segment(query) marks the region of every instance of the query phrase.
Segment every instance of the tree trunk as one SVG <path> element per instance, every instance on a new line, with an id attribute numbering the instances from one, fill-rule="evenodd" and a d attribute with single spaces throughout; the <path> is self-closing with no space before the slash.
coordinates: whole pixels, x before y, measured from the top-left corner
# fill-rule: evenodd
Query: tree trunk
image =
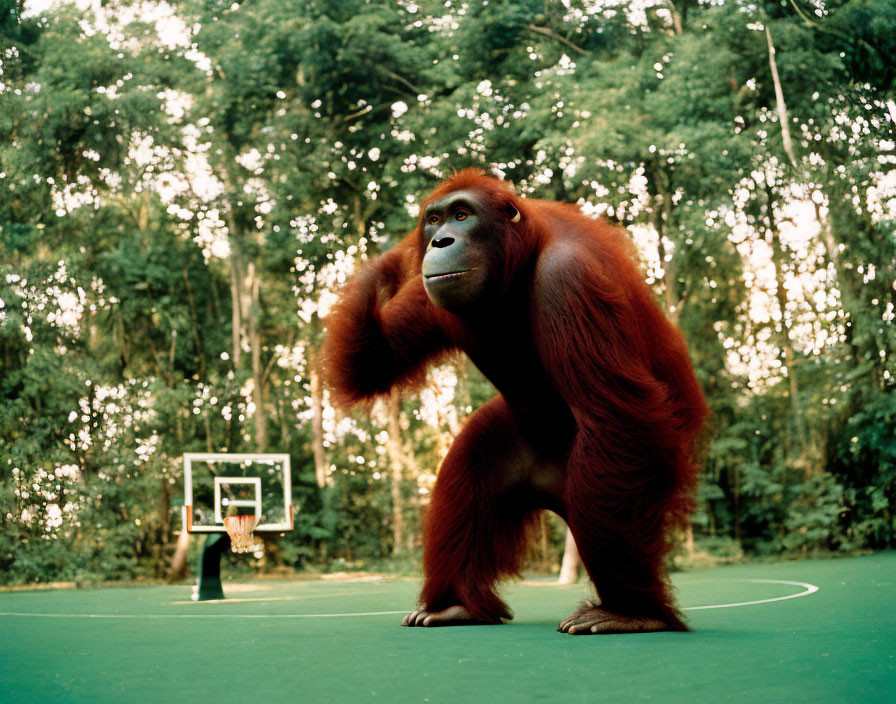
<path id="1" fill-rule="evenodd" d="M 404 504 L 401 490 L 402 476 L 402 446 L 400 438 L 400 419 L 399 393 L 397 389 L 393 389 L 388 397 L 387 408 L 387 455 L 390 464 L 393 523 L 393 554 L 397 555 L 404 552 L 405 545 Z"/>
<path id="2" fill-rule="evenodd" d="M 695 553 L 693 525 L 689 518 L 684 529 L 684 537 L 683 541 L 685 553 L 688 558 L 693 558 Z"/>
<path id="3" fill-rule="evenodd" d="M 164 556 L 169 542 L 170 520 L 170 487 L 167 476 L 163 472 L 160 480 L 159 507 L 160 533 L 158 550 L 155 568 L 155 573 L 160 576 L 163 572 Z"/>
<path id="4" fill-rule="evenodd" d="M 322 387 L 318 369 L 318 352 L 311 350 L 308 357 L 308 370 L 310 385 L 312 412 L 312 449 L 316 481 L 317 485 L 321 488 L 325 487 L 327 482 L 327 470 L 324 447 L 322 416 L 323 410 Z"/>
<path id="5" fill-rule="evenodd" d="M 190 539 L 190 535 L 186 530 L 182 529 L 179 535 L 174 554 L 172 558 L 168 575 L 169 582 L 177 582 L 186 577 L 188 573 L 188 554 Z"/>
<path id="6" fill-rule="evenodd" d="M 242 357 L 242 342 L 245 336 L 251 353 L 251 370 L 253 382 L 252 400 L 255 406 L 254 419 L 257 451 L 265 452 L 267 441 L 267 421 L 264 404 L 264 391 L 265 381 L 261 359 L 261 335 L 259 323 L 261 314 L 259 280 L 254 262 L 245 263 L 242 245 L 242 232 L 232 212 L 228 207 L 226 215 L 229 233 L 231 274 L 232 310 L 232 363 L 234 370 L 240 370 Z M 218 175 L 225 184 L 229 192 L 234 192 L 229 175 L 225 170 Z"/>
<path id="7" fill-rule="evenodd" d="M 776 287 L 776 297 L 781 315 L 782 333 L 779 337 L 782 350 L 782 364 L 788 376 L 789 392 L 797 439 L 800 449 L 800 462 L 803 466 L 807 478 L 813 475 L 813 463 L 809 459 L 809 449 L 803 414 L 799 399 L 799 386 L 796 368 L 796 355 L 792 342 L 792 328 L 786 312 L 787 295 L 784 286 L 783 264 L 785 257 L 774 213 L 774 194 L 766 175 L 766 184 L 768 219 L 768 234 L 772 248 L 772 260 L 775 271 Z"/>
<path id="8" fill-rule="evenodd" d="M 580 562 L 579 555 L 571 530 L 567 529 L 564 552 L 561 568 L 557 583 L 563 585 L 575 583 L 578 579 L 578 567 Z"/>
<path id="9" fill-rule="evenodd" d="M 545 511 L 541 511 L 539 515 L 539 544 L 541 553 L 540 558 L 542 569 L 549 564 L 549 551 L 548 530 L 547 515 Z"/>
<path id="10" fill-rule="evenodd" d="M 241 358 L 241 333 L 243 322 L 241 311 L 242 293 L 241 289 L 243 276 L 241 263 L 239 255 L 233 245 L 235 237 L 231 236 L 231 287 L 232 309 L 232 364 L 234 369 L 239 369 Z"/>
<path id="11" fill-rule="evenodd" d="M 402 444 L 403 453 L 402 457 L 404 461 L 403 470 L 403 479 L 416 489 L 418 485 L 418 480 L 421 473 L 409 441 Z M 417 520 L 412 526 L 405 523 L 405 542 L 408 551 L 412 551 L 423 542 L 420 529 L 423 520 Z M 407 509 L 413 512 L 419 518 L 421 514 L 420 494 L 415 490 L 410 493 L 405 503 Z"/>
<path id="12" fill-rule="evenodd" d="M 660 178 L 656 177 L 654 181 L 654 187 L 658 193 L 652 199 L 653 204 L 649 213 L 649 218 L 658 236 L 658 253 L 663 271 L 663 286 L 665 310 L 667 317 L 674 326 L 679 327 L 685 298 L 679 296 L 677 282 L 678 264 L 674 260 L 674 252 L 667 262 L 667 251 L 663 242 L 665 223 L 671 220 L 673 203 L 670 195 L 664 187 Z M 690 517 L 687 517 L 685 528 L 685 550 L 689 556 L 693 556 L 693 530 Z"/>
<path id="13" fill-rule="evenodd" d="M 189 278 L 189 268 L 185 265 L 183 269 L 183 276 L 185 283 L 193 325 L 191 327 L 199 361 L 199 373 L 200 377 L 204 382 L 207 378 L 207 364 L 204 346 L 199 334 L 200 326 L 195 300 Z"/>
<path id="14" fill-rule="evenodd" d="M 789 126 L 789 119 L 782 87 L 777 69 L 775 57 L 775 50 L 769 28 L 766 24 L 765 31 L 767 39 L 770 69 L 774 85 L 776 100 L 776 104 L 777 112 L 781 129 L 783 148 L 792 166 L 797 169 L 797 161 L 793 149 Z"/>
<path id="15" fill-rule="evenodd" d="M 675 3 L 671 0 L 669 0 L 670 9 L 673 22 L 673 28 L 675 35 L 681 36 L 683 33 L 683 26 L 682 15 Z"/>
<path id="16" fill-rule="evenodd" d="M 267 444 L 267 419 L 265 411 L 264 396 L 265 381 L 261 359 L 261 337 L 259 327 L 259 321 L 261 312 L 259 290 L 259 282 L 254 263 L 250 262 L 247 268 L 247 286 L 250 292 L 247 332 L 251 355 L 253 386 L 252 396 L 255 407 L 254 419 L 258 452 L 265 452 Z"/>
<path id="17" fill-rule="evenodd" d="M 833 231 L 830 217 L 825 217 L 820 204 L 813 199 L 815 211 L 828 260 L 833 264 L 837 277 L 837 286 L 840 292 L 840 301 L 842 310 L 852 319 L 859 310 L 860 294 L 854 282 L 854 278 L 843 264 L 840 255 L 840 249 Z M 878 356 L 873 354 L 872 377 L 876 388 L 883 389 L 883 379 Z M 848 340 L 856 364 L 860 363 L 863 353 L 851 335 Z M 871 334 L 873 341 L 873 351 L 885 349 L 885 344 L 872 327 Z M 829 205 L 833 203 L 833 196 L 828 194 Z"/>
<path id="18" fill-rule="evenodd" d="M 658 237 L 658 254 L 663 272 L 663 287 L 665 310 L 667 317 L 677 327 L 680 321 L 681 311 L 684 300 L 680 298 L 677 288 L 677 276 L 678 266 L 674 259 L 674 253 L 667 259 L 668 254 L 663 241 L 666 223 L 671 220 L 673 204 L 670 195 L 666 190 L 661 181 L 661 176 L 657 175 L 652 180 L 656 194 L 652 199 L 652 206 L 649 212 L 649 219 Z"/>
<path id="19" fill-rule="evenodd" d="M 203 413 L 203 423 L 205 432 L 206 446 L 206 450 L 209 454 L 213 452 L 213 445 L 212 432 L 210 420 L 210 415 L 211 411 L 207 410 Z"/>

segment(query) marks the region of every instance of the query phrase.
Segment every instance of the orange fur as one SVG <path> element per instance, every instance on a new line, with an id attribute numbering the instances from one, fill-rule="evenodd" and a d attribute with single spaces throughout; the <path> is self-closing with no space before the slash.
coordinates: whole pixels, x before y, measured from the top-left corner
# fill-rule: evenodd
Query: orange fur
<path id="1" fill-rule="evenodd" d="M 450 350 L 465 350 L 501 394 L 471 416 L 440 470 L 425 528 L 423 605 L 431 611 L 462 603 L 477 621 L 495 623 L 510 615 L 495 591 L 495 582 L 518 571 L 527 523 L 537 508 L 551 508 L 567 518 L 585 565 L 607 609 L 632 616 L 658 618 L 675 630 L 685 628 L 670 591 L 663 563 L 671 529 L 692 511 L 697 472 L 694 444 L 709 410 L 694 376 L 682 334 L 666 320 L 634 261 L 631 245 L 622 232 L 565 204 L 520 198 L 504 183 L 472 169 L 454 175 L 435 190 L 423 205 L 458 190 L 473 190 L 484 196 L 496 214 L 510 204 L 522 214 L 519 223 L 500 219 L 488 236 L 499 249 L 498 296 L 473 317 L 462 318 L 433 306 L 423 289 L 420 266 L 424 250 L 422 213 L 417 229 L 392 250 L 371 263 L 350 282 L 328 324 L 327 373 L 338 398 L 351 404 L 419 381 L 429 363 Z"/>

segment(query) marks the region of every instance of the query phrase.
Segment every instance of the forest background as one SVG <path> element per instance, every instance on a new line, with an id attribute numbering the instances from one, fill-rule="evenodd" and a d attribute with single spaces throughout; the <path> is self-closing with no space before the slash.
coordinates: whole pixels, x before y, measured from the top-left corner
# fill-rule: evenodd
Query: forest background
<path id="1" fill-rule="evenodd" d="M 466 416 L 495 392 L 462 358 L 433 369 L 419 395 L 386 398 L 367 414 L 336 411 L 322 382 L 318 353 L 337 288 L 355 268 L 412 230 L 425 193 L 453 170 L 475 165 L 512 181 L 521 194 L 576 203 L 629 229 L 649 280 L 670 318 L 683 329 L 712 410 L 695 517 L 679 541 L 678 561 L 889 548 L 896 546 L 896 286 L 896 61 L 896 4 L 890 0 L 427 0 L 79 1 L 58 3 L 0 0 L 0 552 L 0 583 L 159 578 L 183 575 L 185 540 L 178 551 L 184 451 L 288 452 L 292 461 L 296 527 L 243 565 L 265 570 L 416 569 L 421 519 L 440 461 Z M 528 567 L 552 571 L 560 564 L 565 526 L 547 515 L 533 544 Z"/>

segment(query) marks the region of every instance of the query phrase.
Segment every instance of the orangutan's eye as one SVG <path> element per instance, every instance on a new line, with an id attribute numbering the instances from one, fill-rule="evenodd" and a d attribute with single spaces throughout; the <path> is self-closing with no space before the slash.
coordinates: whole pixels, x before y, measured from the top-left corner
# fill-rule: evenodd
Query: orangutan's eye
<path id="1" fill-rule="evenodd" d="M 433 225 L 438 223 L 440 218 L 436 215 L 432 215 L 428 218 L 428 222 Z"/>
<path id="2" fill-rule="evenodd" d="M 466 211 L 461 210 L 456 213 L 455 218 L 457 221 L 461 221 L 466 220 L 469 215 Z"/>

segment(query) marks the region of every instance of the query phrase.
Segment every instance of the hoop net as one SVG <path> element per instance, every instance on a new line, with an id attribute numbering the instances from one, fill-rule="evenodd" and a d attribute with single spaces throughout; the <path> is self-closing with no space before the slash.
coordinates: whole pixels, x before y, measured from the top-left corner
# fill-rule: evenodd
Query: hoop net
<path id="1" fill-rule="evenodd" d="M 258 546 L 254 533 L 256 522 L 255 515 L 251 515 L 232 516 L 225 518 L 224 524 L 231 541 L 231 551 L 238 553 L 244 553 L 257 550 Z"/>

